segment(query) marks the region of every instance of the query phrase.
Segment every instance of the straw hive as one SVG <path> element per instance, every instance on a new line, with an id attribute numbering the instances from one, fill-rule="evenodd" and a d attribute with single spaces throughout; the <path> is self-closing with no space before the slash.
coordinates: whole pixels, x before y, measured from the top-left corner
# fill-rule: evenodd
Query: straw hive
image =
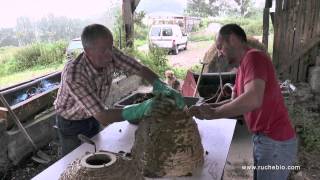
<path id="1" fill-rule="evenodd" d="M 116 154 L 106 153 L 112 155 L 113 161 L 107 164 L 99 165 L 91 165 L 87 166 L 87 165 L 82 163 L 85 157 L 91 156 L 91 157 L 95 154 L 88 154 L 78 159 L 71 163 L 68 167 L 61 175 L 59 180 L 143 180 L 144 178 L 138 170 L 136 166 L 131 159 Z M 96 163 L 100 161 L 97 159 Z M 99 152 L 103 154 L 105 152 Z"/>
<path id="2" fill-rule="evenodd" d="M 203 152 L 203 147 L 201 143 L 201 140 L 196 122 L 190 117 L 189 117 L 181 110 L 173 108 L 166 116 L 157 117 L 153 116 L 145 118 L 141 121 L 135 135 L 135 142 L 132 151 L 133 156 L 137 162 L 138 167 L 144 176 L 148 177 L 179 176 L 192 175 L 192 172 L 199 167 L 201 167 L 204 161 Z"/>
<path id="3" fill-rule="evenodd" d="M 205 66 L 204 71 L 206 73 L 219 72 L 219 67 L 221 72 L 227 72 L 232 70 L 233 68 L 225 61 L 218 62 L 218 55 L 215 43 L 213 44 L 212 44 L 208 51 L 205 54 L 203 60 L 204 58 L 204 62 L 206 62 L 209 64 Z M 250 48 L 255 48 L 266 52 L 266 50 L 263 44 L 259 42 L 260 41 L 252 37 L 248 37 L 248 41 L 247 43 Z"/>

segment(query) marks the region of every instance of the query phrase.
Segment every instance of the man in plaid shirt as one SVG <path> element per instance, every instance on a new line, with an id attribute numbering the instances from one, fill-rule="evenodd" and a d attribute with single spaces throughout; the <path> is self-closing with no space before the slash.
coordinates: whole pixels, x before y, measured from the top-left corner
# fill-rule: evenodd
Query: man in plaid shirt
<path id="1" fill-rule="evenodd" d="M 92 137 L 99 132 L 100 123 L 105 126 L 115 122 L 126 120 L 133 122 L 143 117 L 146 111 L 150 109 L 153 99 L 140 104 L 126 107 L 123 109 L 113 109 L 105 107 L 105 103 L 108 97 L 113 77 L 114 72 L 120 69 L 141 76 L 154 86 L 153 93 L 165 93 L 171 95 L 181 107 L 184 105 L 181 95 L 180 95 L 160 81 L 157 75 L 148 68 L 139 63 L 135 59 L 124 54 L 117 49 L 113 47 L 113 38 L 109 29 L 102 25 L 98 24 L 93 24 L 84 28 L 81 36 L 84 52 L 75 59 L 68 62 L 62 72 L 61 86 L 58 92 L 57 98 L 54 103 L 57 115 L 56 120 L 59 138 L 62 145 L 62 155 L 64 156 L 75 148 L 80 145 L 80 140 L 76 137 L 81 134 Z"/>

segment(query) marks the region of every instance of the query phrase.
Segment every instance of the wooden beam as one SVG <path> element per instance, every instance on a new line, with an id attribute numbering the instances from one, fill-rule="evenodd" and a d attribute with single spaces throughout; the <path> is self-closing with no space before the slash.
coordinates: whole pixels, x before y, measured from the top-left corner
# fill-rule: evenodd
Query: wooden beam
<path id="1" fill-rule="evenodd" d="M 264 8 L 263 19 L 263 35 L 262 42 L 264 45 L 267 50 L 268 48 L 268 43 L 269 27 L 269 8 Z"/>
<path id="2" fill-rule="evenodd" d="M 123 0 L 122 7 L 122 12 L 124 27 L 125 33 L 126 47 L 131 47 L 133 46 L 134 36 L 134 25 L 133 18 L 134 12 L 136 8 L 140 1 L 141 0 Z"/>
<path id="3" fill-rule="evenodd" d="M 270 8 L 272 5 L 272 0 L 266 0 L 265 2 L 265 6 L 263 14 L 263 37 L 262 42 L 265 46 L 266 49 L 268 49 L 268 43 L 269 27 L 269 18 Z"/>
<path id="4" fill-rule="evenodd" d="M 280 74 L 284 72 L 292 65 L 297 61 L 312 48 L 319 43 L 320 43 L 320 35 L 312 39 L 309 43 L 304 46 L 306 47 L 301 48 L 301 50 L 295 53 L 291 56 L 289 56 L 285 62 L 287 62 L 288 63 L 284 65 L 279 72 Z"/>
<path id="5" fill-rule="evenodd" d="M 124 45 L 127 47 L 132 47 L 133 45 L 133 31 L 134 33 L 133 26 L 133 16 L 131 4 L 132 4 L 132 0 L 123 0 L 122 9 L 122 14 L 124 26 L 125 34 L 125 40 L 126 44 Z"/>

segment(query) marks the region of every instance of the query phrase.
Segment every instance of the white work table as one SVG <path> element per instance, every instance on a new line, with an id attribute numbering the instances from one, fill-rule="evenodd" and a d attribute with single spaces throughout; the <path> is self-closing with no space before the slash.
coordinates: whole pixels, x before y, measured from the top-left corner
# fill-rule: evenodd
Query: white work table
<path id="1" fill-rule="evenodd" d="M 205 161 L 203 167 L 198 171 L 189 177 L 161 178 L 157 178 L 155 179 L 168 180 L 174 179 L 181 180 L 179 179 L 194 180 L 220 180 L 223 173 L 223 171 L 235 128 L 236 120 L 232 119 L 206 120 L 196 120 L 198 126 L 204 150 L 208 152 L 208 154 L 204 154 Z M 120 122 L 111 124 L 94 137 L 92 139 L 97 144 L 97 151 L 101 150 L 105 150 L 118 153 L 119 151 L 130 152 L 134 142 L 134 133 L 137 127 L 126 122 Z M 68 165 L 76 159 L 83 156 L 87 152 L 93 152 L 95 148 L 91 145 L 85 143 L 80 146 L 33 178 L 33 180 L 54 180 L 59 179 L 61 173 L 65 170 Z M 144 178 L 148 180 L 152 178 Z"/>

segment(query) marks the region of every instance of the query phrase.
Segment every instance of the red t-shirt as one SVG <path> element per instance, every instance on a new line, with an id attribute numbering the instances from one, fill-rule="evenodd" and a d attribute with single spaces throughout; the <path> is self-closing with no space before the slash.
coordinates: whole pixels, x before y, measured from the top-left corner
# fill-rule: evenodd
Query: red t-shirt
<path id="1" fill-rule="evenodd" d="M 252 80 L 256 79 L 260 79 L 265 81 L 265 89 L 262 106 L 250 112 L 245 113 L 244 115 L 246 123 L 250 131 L 254 133 L 262 133 L 271 138 L 275 140 L 282 141 L 287 140 L 295 136 L 294 130 L 289 119 L 287 108 L 285 106 L 283 97 L 281 93 L 280 87 L 275 75 L 274 67 L 270 59 L 264 52 L 254 49 L 249 49 L 244 57 L 241 61 L 237 73 L 235 87 L 235 93 L 236 97 L 244 93 L 244 86 Z"/>

